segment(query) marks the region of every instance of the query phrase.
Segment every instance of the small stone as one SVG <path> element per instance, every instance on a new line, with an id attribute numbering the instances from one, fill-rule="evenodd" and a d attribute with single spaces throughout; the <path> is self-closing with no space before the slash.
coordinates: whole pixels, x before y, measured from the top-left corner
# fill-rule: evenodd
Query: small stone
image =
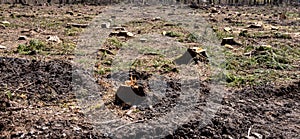
<path id="1" fill-rule="evenodd" d="M 232 30 L 231 28 L 227 27 L 226 28 L 225 26 L 224 31 L 229 32 L 233 31 Z"/>
<path id="2" fill-rule="evenodd" d="M 155 20 L 161 20 L 161 17 L 155 17 L 153 20 L 157 21 Z"/>
<path id="3" fill-rule="evenodd" d="M 140 41 L 141 42 L 143 43 L 147 41 L 147 39 L 145 38 L 141 38 Z"/>
<path id="4" fill-rule="evenodd" d="M 161 17 L 157 16 L 159 17 L 154 17 L 154 20 L 161 20 Z"/>
<path id="5" fill-rule="evenodd" d="M 1 45 L 0 44 L 0 49 L 6 49 L 8 47 Z"/>
<path id="6" fill-rule="evenodd" d="M 25 36 L 19 36 L 18 40 L 26 40 L 29 39 Z"/>
<path id="7" fill-rule="evenodd" d="M 133 33 L 129 32 L 127 32 L 127 36 L 129 37 L 133 37 L 135 35 Z"/>
<path id="8" fill-rule="evenodd" d="M 47 41 L 54 42 L 59 42 L 57 43 L 61 42 L 60 38 L 57 36 L 49 36 L 48 38 L 47 36 Z"/>
<path id="9" fill-rule="evenodd" d="M 102 23 L 101 26 L 101 28 L 110 28 L 110 23 Z"/>

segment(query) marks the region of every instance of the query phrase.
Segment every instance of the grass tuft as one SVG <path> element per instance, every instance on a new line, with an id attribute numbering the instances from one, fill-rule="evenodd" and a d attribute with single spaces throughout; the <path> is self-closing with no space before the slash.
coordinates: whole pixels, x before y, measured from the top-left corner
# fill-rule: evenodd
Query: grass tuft
<path id="1" fill-rule="evenodd" d="M 17 52 L 20 54 L 30 55 L 31 54 L 35 54 L 45 50 L 47 50 L 45 43 L 39 40 L 30 40 L 29 44 L 28 45 L 22 44 L 19 45 L 17 49 Z"/>
<path id="2" fill-rule="evenodd" d="M 179 32 L 169 31 L 167 32 L 166 32 L 165 36 L 172 37 L 179 37 L 183 36 L 183 34 Z"/>

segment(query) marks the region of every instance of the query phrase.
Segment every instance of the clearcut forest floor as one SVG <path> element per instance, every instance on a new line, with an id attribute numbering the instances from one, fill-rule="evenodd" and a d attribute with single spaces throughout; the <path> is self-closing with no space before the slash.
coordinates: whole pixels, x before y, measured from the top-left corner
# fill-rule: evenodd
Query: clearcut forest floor
<path id="1" fill-rule="evenodd" d="M 209 124 L 202 128 L 198 129 L 199 121 L 193 120 L 183 125 L 165 138 L 284 138 L 288 139 L 295 138 L 300 138 L 300 87 L 300 7 L 283 7 L 259 6 L 255 7 L 207 6 L 200 6 L 193 10 L 205 18 L 210 24 L 221 44 L 223 38 L 232 37 L 238 43 L 230 45 L 222 45 L 225 49 L 226 62 L 221 66 L 229 72 L 221 76 L 225 78 L 224 83 L 229 93 L 224 96 L 221 107 Z M 94 130 L 93 125 L 85 116 L 76 102 L 76 97 L 72 90 L 72 62 L 80 34 L 86 28 L 69 27 L 67 23 L 88 24 L 106 7 L 97 6 L 67 5 L 62 7 L 58 6 L 22 6 L 0 5 L 0 45 L 7 47 L 0 50 L 0 138 L 108 138 L 100 131 Z M 101 87 L 106 91 L 110 89 L 105 80 L 110 74 L 110 66 L 109 61 L 114 57 L 113 53 L 107 55 L 107 52 L 116 52 L 128 39 L 119 37 L 112 37 L 107 40 L 106 47 L 109 51 L 98 51 L 100 57 L 95 74 Z M 176 26 L 169 29 L 165 22 L 153 21 L 149 18 L 139 24 L 145 27 L 140 32 L 148 32 L 152 26 L 161 27 L 154 30 L 161 34 L 166 28 L 170 31 L 168 36 L 185 44 L 194 44 L 189 35 Z M 140 65 L 143 71 L 143 66 L 151 67 L 148 73 L 157 72 L 168 75 L 176 74 L 176 70 L 172 70 L 174 65 L 168 61 L 159 62 L 155 64 L 151 63 L 152 58 L 145 59 L 151 65 Z M 107 107 L 115 110 L 121 115 L 125 117 L 129 109 L 122 109 L 110 100 L 115 99 L 111 94 L 103 93 Z M 161 110 L 175 101 L 176 95 L 171 96 L 156 107 L 162 114 L 168 110 Z M 148 115 L 136 114 L 130 117 L 147 118 L 155 117 L 157 112 L 146 111 Z M 206 85 L 210 78 L 201 78 L 202 86 L 201 90 L 206 93 L 209 89 Z M 139 32 L 128 23 L 127 29 L 135 34 Z M 49 41 L 48 36 L 57 36 L 60 41 Z M 207 66 L 204 59 L 198 66 Z M 176 89 L 176 81 L 174 84 L 173 89 Z"/>

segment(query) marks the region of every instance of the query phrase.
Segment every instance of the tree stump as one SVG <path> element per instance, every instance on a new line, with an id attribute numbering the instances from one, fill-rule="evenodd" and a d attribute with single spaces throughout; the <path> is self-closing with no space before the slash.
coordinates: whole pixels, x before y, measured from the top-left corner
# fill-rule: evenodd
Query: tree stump
<path id="1" fill-rule="evenodd" d="M 241 45 L 241 44 L 235 41 L 233 37 L 226 37 L 228 38 L 223 38 L 221 44 L 222 45 L 228 44 L 229 45 Z"/>

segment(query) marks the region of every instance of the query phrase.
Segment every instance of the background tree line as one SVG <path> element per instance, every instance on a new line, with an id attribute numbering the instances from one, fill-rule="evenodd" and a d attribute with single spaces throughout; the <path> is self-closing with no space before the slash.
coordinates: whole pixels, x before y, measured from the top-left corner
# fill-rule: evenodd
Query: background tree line
<path id="1" fill-rule="evenodd" d="M 202 3 L 211 4 L 219 4 L 223 5 L 227 4 L 232 5 L 272 5 L 291 4 L 300 3 L 300 0 L 0 0 L 0 4 L 13 4 L 32 5 L 53 4 L 85 4 L 102 5 L 115 4 L 121 2 L 135 3 L 138 2 L 140 3 L 155 2 L 174 4 L 176 3 L 195 4 L 204 4 Z"/>

